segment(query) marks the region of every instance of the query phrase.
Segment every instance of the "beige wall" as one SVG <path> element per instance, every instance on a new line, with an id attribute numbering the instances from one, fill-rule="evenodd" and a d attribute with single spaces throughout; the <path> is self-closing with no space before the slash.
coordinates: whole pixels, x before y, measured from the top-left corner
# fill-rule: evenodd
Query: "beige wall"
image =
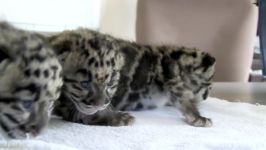
<path id="1" fill-rule="evenodd" d="M 112 35 L 116 37 L 122 38 L 135 41 L 135 30 L 136 10 L 137 0 L 102 0 L 102 10 L 101 15 L 99 28 L 100 32 L 107 33 Z"/>

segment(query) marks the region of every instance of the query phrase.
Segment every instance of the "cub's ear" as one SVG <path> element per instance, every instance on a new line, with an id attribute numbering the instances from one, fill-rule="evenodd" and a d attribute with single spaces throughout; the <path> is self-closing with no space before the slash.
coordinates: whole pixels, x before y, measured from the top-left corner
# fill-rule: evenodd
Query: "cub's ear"
<path id="1" fill-rule="evenodd" d="M 12 37 L 12 33 L 16 32 L 18 30 L 16 29 L 12 26 L 12 25 L 7 22 L 3 21 L 0 21 L 0 62 L 1 62 L 5 59 L 10 58 L 8 59 L 12 59 L 12 57 L 11 57 L 14 52 L 13 53 L 13 49 L 9 48 L 11 44 L 12 38 L 10 40 L 10 37 Z M 13 36 L 14 38 L 14 33 Z"/>
<path id="2" fill-rule="evenodd" d="M 2 45 L 0 45 L 0 63 L 5 59 L 13 59 L 8 55 L 8 51 L 7 53 L 8 49 L 8 48 Z"/>
<path id="3" fill-rule="evenodd" d="M 213 65 L 213 63 L 214 65 L 216 61 L 215 58 L 208 54 L 206 54 L 203 58 L 202 62 L 202 66 L 207 68 L 208 67 Z"/>
<path id="4" fill-rule="evenodd" d="M 67 30 L 49 37 L 48 36 L 48 41 L 52 47 L 53 47 L 56 54 L 59 55 L 64 53 L 65 52 L 70 52 L 72 49 L 77 43 L 81 38 L 82 37 L 78 34 L 73 32 L 74 31 L 69 31 Z"/>
<path id="5" fill-rule="evenodd" d="M 72 42 L 71 39 L 69 39 L 65 37 L 61 37 L 60 34 L 59 35 L 55 35 L 50 37 L 48 37 L 48 41 L 53 48 L 55 53 L 58 55 L 60 55 L 65 52 L 71 51 L 72 46 Z"/>
<path id="6" fill-rule="evenodd" d="M 0 28 L 2 31 L 7 30 L 14 29 L 14 27 L 12 25 L 5 21 L 0 21 Z"/>

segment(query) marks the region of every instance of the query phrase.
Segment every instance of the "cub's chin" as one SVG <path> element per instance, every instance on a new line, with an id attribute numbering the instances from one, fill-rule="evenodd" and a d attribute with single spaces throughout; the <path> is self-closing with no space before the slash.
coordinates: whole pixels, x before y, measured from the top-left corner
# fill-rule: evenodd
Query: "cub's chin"
<path id="1" fill-rule="evenodd" d="M 105 104 L 101 106 L 86 105 L 82 103 L 74 103 L 76 108 L 77 108 L 78 111 L 87 115 L 91 115 L 97 113 L 99 111 L 101 111 L 107 108 L 109 104 L 110 103 L 106 104 Z"/>

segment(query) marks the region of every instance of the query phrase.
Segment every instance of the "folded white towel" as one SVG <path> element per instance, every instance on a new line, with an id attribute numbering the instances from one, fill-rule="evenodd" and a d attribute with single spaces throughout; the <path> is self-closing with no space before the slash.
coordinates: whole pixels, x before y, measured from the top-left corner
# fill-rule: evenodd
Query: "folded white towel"
<path id="1" fill-rule="evenodd" d="M 199 128 L 190 126 L 183 122 L 179 111 L 174 108 L 170 107 L 159 109 L 135 112 L 131 112 L 137 118 L 136 122 L 133 126 L 121 127 L 91 126 L 67 122 L 57 119 L 53 119 L 50 123 L 48 128 L 39 136 L 35 139 L 23 140 L 8 140 L 4 138 L 3 134 L 0 134 L 0 149 L 30 149 L 61 150 L 75 149 L 109 150 L 158 150 L 185 150 L 189 149 L 196 150 L 209 149 L 220 150 L 224 149 L 229 150 L 249 150 L 253 149 L 266 150 L 266 106 L 260 105 L 254 105 L 243 103 L 234 103 L 221 100 L 214 98 L 210 98 L 200 104 L 200 110 L 204 116 L 212 118 L 214 126 L 209 128 Z"/>

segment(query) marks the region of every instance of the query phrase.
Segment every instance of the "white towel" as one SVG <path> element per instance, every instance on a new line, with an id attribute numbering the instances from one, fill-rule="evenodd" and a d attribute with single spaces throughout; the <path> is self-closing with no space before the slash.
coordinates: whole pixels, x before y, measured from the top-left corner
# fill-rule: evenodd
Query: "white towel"
<path id="1" fill-rule="evenodd" d="M 136 122 L 133 126 L 121 127 L 91 126 L 67 122 L 57 119 L 53 119 L 50 123 L 48 127 L 41 135 L 34 139 L 24 140 L 8 140 L 4 138 L 3 134 L 0 134 L 0 149 L 10 149 L 29 150 L 33 149 L 58 150 L 70 150 L 74 149 L 83 150 L 149 150 L 204 150 L 208 149 L 212 150 L 266 150 L 266 106 L 260 105 L 254 105 L 243 103 L 234 103 L 214 98 L 210 98 L 200 104 L 200 110 L 203 116 L 210 117 L 213 121 L 213 126 L 209 128 L 200 128 L 189 126 L 183 121 L 179 111 L 174 108 L 170 107 L 152 110 L 133 112 L 132 113 L 136 118 Z"/>

